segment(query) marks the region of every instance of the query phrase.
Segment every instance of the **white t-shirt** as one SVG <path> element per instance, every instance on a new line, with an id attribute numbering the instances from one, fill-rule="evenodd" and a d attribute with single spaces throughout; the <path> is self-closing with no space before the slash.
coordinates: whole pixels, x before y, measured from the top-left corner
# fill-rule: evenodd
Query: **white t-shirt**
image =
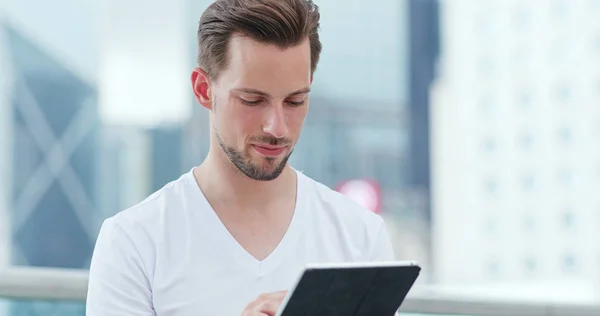
<path id="1" fill-rule="evenodd" d="M 145 201 L 106 220 L 103 224 L 96 243 L 90 269 L 87 309 L 87 316 L 120 316 L 127 315 L 190 316 L 209 315 L 238 316 L 259 294 L 289 289 L 307 263 L 341 262 L 388 261 L 395 259 L 384 221 L 381 217 L 363 208 L 346 197 L 298 172 L 297 205 L 289 228 L 277 247 L 266 259 L 259 261 L 249 254 L 231 235 L 211 208 L 190 171 L 150 196 Z"/>

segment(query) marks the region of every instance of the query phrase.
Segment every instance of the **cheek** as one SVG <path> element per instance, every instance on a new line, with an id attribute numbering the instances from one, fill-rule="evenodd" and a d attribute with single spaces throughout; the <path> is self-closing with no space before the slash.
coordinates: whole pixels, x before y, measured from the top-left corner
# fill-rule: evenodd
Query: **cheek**
<path id="1" fill-rule="evenodd" d="M 293 132 L 294 135 L 298 135 L 300 132 L 303 126 L 307 113 L 306 108 L 301 108 L 303 109 L 295 109 L 289 113 L 287 117 L 287 121 L 288 129 Z"/>
<path id="2" fill-rule="evenodd" d="M 260 113 L 254 108 L 237 105 L 233 105 L 231 113 L 228 113 L 227 119 L 222 122 L 223 125 L 236 140 L 238 143 L 242 144 L 247 141 L 247 138 L 261 132 L 262 121 Z"/>
<path id="3" fill-rule="evenodd" d="M 233 141 L 234 139 L 240 144 L 246 142 L 248 138 L 254 135 L 259 135 L 263 134 L 262 128 L 265 120 L 266 109 L 258 107 L 250 107 L 234 103 L 230 103 L 226 108 L 222 108 L 221 114 L 217 109 L 218 124 L 222 134 L 227 133 L 229 139 Z M 289 108 L 285 114 L 285 118 L 288 131 L 288 137 L 297 138 L 301 131 L 307 114 L 308 107 L 300 108 Z M 225 134 L 221 136 L 225 139 Z"/>
<path id="4" fill-rule="evenodd" d="M 224 104 L 223 102 L 219 102 L 215 112 L 213 121 L 216 128 L 217 129 L 222 140 L 232 146 L 236 142 L 244 128 L 245 121 L 243 118 L 243 113 L 236 109 L 234 104 Z"/>

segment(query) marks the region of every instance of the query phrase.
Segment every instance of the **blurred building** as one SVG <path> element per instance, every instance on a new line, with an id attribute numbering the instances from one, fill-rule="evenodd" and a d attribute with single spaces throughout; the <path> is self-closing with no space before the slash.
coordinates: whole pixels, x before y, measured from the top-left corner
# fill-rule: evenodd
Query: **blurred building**
<path id="1" fill-rule="evenodd" d="M 394 1 L 378 0 L 367 2 L 356 0 L 345 1 L 341 4 L 335 1 L 315 0 L 320 9 L 321 19 L 320 39 L 324 45 L 318 69 L 313 82 L 313 95 L 342 101 L 353 100 L 361 101 L 348 104 L 340 103 L 339 106 L 345 107 L 358 106 L 360 110 L 367 111 L 390 107 L 399 111 L 406 107 L 408 96 L 409 13 L 409 1 L 405 0 Z"/>
<path id="2" fill-rule="evenodd" d="M 439 48 L 438 23 L 438 4 L 436 0 L 407 0 L 403 1 L 377 1 L 368 3 L 357 1 L 344 2 L 342 6 L 334 2 L 316 1 L 321 8 L 323 17 L 321 37 L 324 44 L 323 54 L 315 80 L 311 108 L 302 137 L 292 161 L 310 175 L 333 188 L 344 180 L 355 178 L 371 178 L 382 186 L 382 215 L 388 224 L 398 258 L 418 260 L 425 269 L 421 281 L 428 281 L 430 255 L 429 198 L 429 90 L 435 76 Z"/>
<path id="3" fill-rule="evenodd" d="M 3 123 L 0 167 L 7 185 L 0 187 L 2 199 L 2 217 L 8 220 L 9 245 L 4 248 L 2 261 L 10 264 L 46 267 L 87 268 L 95 236 L 97 181 L 96 171 L 98 138 L 97 92 L 94 77 L 96 57 L 94 50 L 94 18 L 86 15 L 89 6 L 68 5 L 70 9 L 62 13 L 60 21 L 54 20 L 52 14 L 37 14 L 41 12 L 51 12 L 66 5 L 63 0 L 47 4 L 28 1 L 4 2 L 0 7 L 0 57 L 0 75 L 3 79 L 0 114 Z M 80 315 L 83 310 L 81 304 L 71 305 L 21 302 L 9 304 L 9 315 L 33 315 L 41 312 L 45 315 Z"/>
<path id="4" fill-rule="evenodd" d="M 182 125 L 157 126 L 150 129 L 132 125 L 104 125 L 102 129 L 101 162 L 99 179 L 101 184 L 100 190 L 101 198 L 99 202 L 102 218 L 107 218 L 142 201 L 153 192 L 159 189 L 169 182 L 177 179 L 184 172 L 188 171 L 183 163 L 183 129 Z"/>
<path id="5" fill-rule="evenodd" d="M 10 263 L 11 233 L 10 215 L 8 210 L 11 206 L 12 178 L 12 166 L 13 162 L 12 155 L 13 122 L 11 101 L 12 81 L 13 76 L 9 62 L 8 52 L 5 45 L 6 39 L 5 32 L 0 29 L 0 64 L 3 68 L 0 78 L 0 189 L 0 267 Z M 2 314 L 0 306 L 0 316 Z M 0 24 L 4 21 L 0 20 Z"/>
<path id="6" fill-rule="evenodd" d="M 430 88 L 437 74 L 437 67 L 440 41 L 439 34 L 439 5 L 438 0 L 408 0 L 409 12 L 408 16 L 409 22 L 409 50 L 408 90 L 409 136 L 407 174 L 408 172 L 408 186 L 425 197 L 426 205 L 425 205 L 427 224 L 430 220 L 429 196 L 431 187 L 430 182 Z"/>
<path id="7" fill-rule="evenodd" d="M 510 283 L 563 280 L 596 282 L 600 265 L 600 200 L 596 191 L 600 182 L 600 29 L 598 1 L 577 0 L 549 1 L 465 0 L 461 1 L 443 1 L 441 6 L 442 36 L 440 75 L 432 92 L 432 146 L 434 257 L 436 282 L 457 284 Z"/>
<path id="8" fill-rule="evenodd" d="M 14 120 L 12 114 L 12 86 L 14 78 L 11 66 L 12 62 L 9 55 L 8 48 L 6 44 L 7 38 L 4 26 L 6 23 L 4 16 L 4 7 L 0 5 L 0 96 L 0 268 L 11 264 L 12 232 L 11 214 L 10 210 L 12 206 L 13 168 L 13 156 L 12 152 L 13 144 L 13 126 Z M 0 300 L 0 315 L 4 316 L 7 315 L 9 304 L 8 302 Z"/>
<path id="9" fill-rule="evenodd" d="M 150 184 L 150 190 L 153 192 L 161 188 L 166 184 L 177 179 L 184 173 L 192 169 L 184 168 L 184 128 L 180 123 L 175 125 L 157 126 L 148 131 L 150 139 L 150 152 L 149 154 L 151 161 L 149 168 L 149 174 L 151 175 Z"/>
<path id="10" fill-rule="evenodd" d="M 97 140 L 98 119 L 94 88 L 52 57 L 32 40 L 12 27 L 6 27 L 8 49 L 11 57 L 14 78 L 10 114 L 13 118 L 13 170 L 12 215 L 13 245 L 12 264 L 38 266 L 80 268 L 85 266 L 94 236 L 92 231 L 88 229 L 92 223 L 95 208 Z"/>
<path id="11" fill-rule="evenodd" d="M 134 205 L 146 198 L 150 191 L 150 181 L 149 166 L 150 140 L 146 131 L 138 127 L 130 126 L 102 125 L 100 168 L 100 197 L 99 206 L 101 210 L 101 218 L 106 218 L 112 216 L 118 212 Z"/>

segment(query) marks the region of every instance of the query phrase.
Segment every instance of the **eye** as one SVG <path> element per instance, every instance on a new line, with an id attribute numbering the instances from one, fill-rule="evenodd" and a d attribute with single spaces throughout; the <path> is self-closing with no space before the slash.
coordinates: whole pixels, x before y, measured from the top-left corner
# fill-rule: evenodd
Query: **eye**
<path id="1" fill-rule="evenodd" d="M 301 106 L 305 104 L 305 100 L 299 100 L 295 101 L 289 100 L 286 102 L 292 106 L 297 107 Z"/>
<path id="2" fill-rule="evenodd" d="M 262 101 L 263 100 L 246 100 L 242 98 L 240 98 L 241 102 L 246 105 L 251 106 L 259 105 Z"/>

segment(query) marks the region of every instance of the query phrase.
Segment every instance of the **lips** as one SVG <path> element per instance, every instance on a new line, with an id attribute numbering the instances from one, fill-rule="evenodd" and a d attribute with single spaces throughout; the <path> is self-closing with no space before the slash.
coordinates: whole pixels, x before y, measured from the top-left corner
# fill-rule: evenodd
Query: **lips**
<path id="1" fill-rule="evenodd" d="M 264 156 L 271 157 L 276 157 L 280 155 L 285 151 L 286 147 L 286 146 L 280 147 L 282 146 L 276 146 L 266 145 L 260 144 L 262 145 L 254 144 L 251 146 L 260 154 Z"/>

